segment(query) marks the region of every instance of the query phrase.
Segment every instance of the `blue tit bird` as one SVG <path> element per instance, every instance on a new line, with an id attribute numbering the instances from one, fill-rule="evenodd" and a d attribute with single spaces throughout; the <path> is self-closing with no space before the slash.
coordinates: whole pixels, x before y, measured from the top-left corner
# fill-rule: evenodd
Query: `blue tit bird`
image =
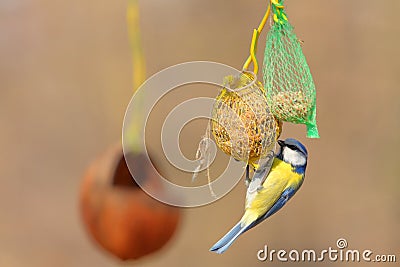
<path id="1" fill-rule="evenodd" d="M 281 209 L 298 190 L 301 186 L 304 180 L 308 154 L 305 146 L 297 140 L 289 138 L 283 141 L 277 140 L 280 147 L 279 153 L 274 156 L 273 152 L 269 159 L 256 170 L 252 179 L 248 186 L 246 195 L 245 212 L 241 219 L 228 233 L 212 246 L 210 250 L 219 254 L 225 252 L 240 235 L 257 225 Z"/>

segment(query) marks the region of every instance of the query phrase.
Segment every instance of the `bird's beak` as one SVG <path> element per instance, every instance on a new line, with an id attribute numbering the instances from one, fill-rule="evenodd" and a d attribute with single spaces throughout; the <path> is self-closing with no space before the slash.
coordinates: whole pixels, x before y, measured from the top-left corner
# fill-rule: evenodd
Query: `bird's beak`
<path id="1" fill-rule="evenodd" d="M 278 142 L 278 143 L 281 147 L 285 145 L 285 142 L 281 140 L 276 141 Z"/>

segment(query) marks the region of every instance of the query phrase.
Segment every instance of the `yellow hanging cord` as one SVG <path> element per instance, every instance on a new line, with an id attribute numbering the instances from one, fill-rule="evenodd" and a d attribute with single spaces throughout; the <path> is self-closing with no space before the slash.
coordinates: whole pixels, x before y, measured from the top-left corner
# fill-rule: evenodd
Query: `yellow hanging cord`
<path id="1" fill-rule="evenodd" d="M 254 29 L 250 49 L 250 54 L 243 66 L 243 70 L 247 70 L 251 63 L 253 63 L 254 71 L 252 71 L 256 74 L 257 74 L 259 68 L 256 56 L 258 38 L 264 27 L 270 14 L 271 10 L 271 5 L 272 3 L 279 13 L 280 13 L 280 9 L 284 9 L 284 6 L 279 3 L 278 0 L 270 0 L 268 5 L 267 10 L 262 20 L 257 29 Z M 278 19 L 276 14 L 274 14 L 274 21 L 278 23 Z M 283 18 L 287 20 L 286 14 L 282 14 Z"/>
<path id="2" fill-rule="evenodd" d="M 283 24 L 284 22 L 283 21 L 278 19 L 278 15 L 280 16 L 286 21 L 288 20 L 286 16 L 281 10 L 285 9 L 284 8 L 284 6 L 277 1 L 279 0 L 271 0 L 271 2 L 274 6 L 277 13 L 278 14 L 274 14 L 273 18 L 276 23 L 278 23 Z"/>
<path id="3" fill-rule="evenodd" d="M 139 13 L 138 0 L 128 0 L 127 14 L 128 34 L 132 51 L 133 83 L 133 91 L 135 92 L 145 80 L 146 76 L 145 71 L 145 62 L 142 48 L 141 43 L 140 33 L 139 18 Z"/>
<path id="4" fill-rule="evenodd" d="M 136 91 L 145 80 L 146 79 L 145 68 L 145 61 L 143 52 L 141 44 L 140 32 L 139 19 L 139 11 L 138 0 L 128 0 L 127 10 L 126 17 L 127 21 L 128 35 L 130 43 L 132 54 L 132 79 L 133 93 L 137 92 Z M 131 116 L 128 129 L 127 140 L 130 149 L 135 153 L 139 153 L 143 150 L 141 143 L 141 131 L 143 124 L 143 120 L 141 112 L 142 108 L 141 106 L 136 106 L 134 108 L 139 110 L 133 114 L 130 114 Z M 139 102 L 142 106 L 143 99 Z"/>
<path id="5" fill-rule="evenodd" d="M 254 29 L 250 49 L 250 55 L 247 59 L 243 67 L 243 70 L 247 70 L 250 64 L 253 63 L 254 71 L 252 71 L 256 74 L 258 73 L 258 69 L 259 69 L 257 60 L 256 56 L 257 44 L 259 36 L 263 29 L 266 23 L 270 13 L 271 8 L 271 4 L 269 2 L 267 10 L 262 20 L 257 29 Z M 275 0 L 271 0 L 271 2 L 273 1 Z"/>

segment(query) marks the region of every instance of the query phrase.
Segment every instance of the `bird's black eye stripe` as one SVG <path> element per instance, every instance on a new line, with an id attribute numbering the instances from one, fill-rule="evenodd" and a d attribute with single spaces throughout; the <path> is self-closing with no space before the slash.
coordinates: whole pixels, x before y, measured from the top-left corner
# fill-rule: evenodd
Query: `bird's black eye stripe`
<path id="1" fill-rule="evenodd" d="M 293 145 L 287 145 L 287 147 L 293 150 L 297 150 L 297 147 Z"/>

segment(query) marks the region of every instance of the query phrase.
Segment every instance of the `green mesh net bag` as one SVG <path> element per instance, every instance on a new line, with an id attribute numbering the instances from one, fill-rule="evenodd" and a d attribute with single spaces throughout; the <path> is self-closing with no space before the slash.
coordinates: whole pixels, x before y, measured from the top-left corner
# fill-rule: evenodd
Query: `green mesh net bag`
<path id="1" fill-rule="evenodd" d="M 293 28 L 288 21 L 283 8 L 283 0 L 279 1 L 275 0 L 272 4 L 272 10 L 274 14 L 274 22 L 267 36 L 264 60 L 263 77 L 268 103 L 272 113 L 280 120 L 295 123 L 305 124 L 307 127 L 307 137 L 314 138 L 319 138 L 316 122 L 316 91 L 312 76 L 304 55 L 302 51 L 301 44 L 293 31 Z"/>

